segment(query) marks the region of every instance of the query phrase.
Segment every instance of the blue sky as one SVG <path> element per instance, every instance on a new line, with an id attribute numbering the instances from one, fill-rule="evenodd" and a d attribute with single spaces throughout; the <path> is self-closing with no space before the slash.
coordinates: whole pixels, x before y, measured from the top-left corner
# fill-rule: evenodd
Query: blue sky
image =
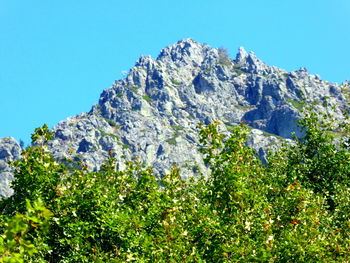
<path id="1" fill-rule="evenodd" d="M 214 47 L 226 47 L 232 57 L 235 57 L 238 47 L 243 46 L 249 51 L 254 51 L 256 55 L 268 64 L 280 67 L 289 71 L 305 67 L 313 74 L 319 74 L 322 79 L 340 83 L 346 79 L 350 79 L 350 0 L 344 0 L 215 0 L 183 0 L 171 1 L 163 0 L 131 1 L 107 0 L 62 0 L 58 1 L 36 0 L 27 1 L 19 0 L 0 0 L 0 137 L 11 136 L 29 143 L 31 134 L 35 128 L 46 123 L 51 127 L 67 117 L 91 110 L 92 105 L 98 102 L 99 94 L 132 67 L 140 55 L 151 55 L 156 57 L 161 49 L 181 39 L 190 37 L 199 42 L 206 43 Z"/>

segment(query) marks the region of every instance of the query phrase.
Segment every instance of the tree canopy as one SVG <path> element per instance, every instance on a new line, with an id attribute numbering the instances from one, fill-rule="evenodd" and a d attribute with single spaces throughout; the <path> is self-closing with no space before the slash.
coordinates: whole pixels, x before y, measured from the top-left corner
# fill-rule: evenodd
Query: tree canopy
<path id="1" fill-rule="evenodd" d="M 235 127 L 228 137 L 220 133 L 218 123 L 200 127 L 199 133 L 203 158 L 210 171 L 208 177 L 181 179 L 179 167 L 174 166 L 170 173 L 159 179 L 154 176 L 151 168 L 144 168 L 137 162 L 127 161 L 125 170 L 117 170 L 113 153 L 99 171 L 89 171 L 83 163 L 76 163 L 72 160 L 62 163 L 56 161 L 49 151 L 46 144 L 53 136 L 46 126 L 37 129 L 32 137 L 33 145 L 23 150 L 21 159 L 13 163 L 15 176 L 13 183 L 14 195 L 0 201 L 0 262 L 311 262 L 343 262 L 350 259 L 350 155 L 346 121 L 339 123 L 326 114 L 317 114 L 310 109 L 299 123 L 305 134 L 302 138 L 295 138 L 295 143 L 282 146 L 277 152 L 271 153 L 267 164 L 262 164 L 253 150 L 245 145 L 249 131 L 245 123 Z"/>

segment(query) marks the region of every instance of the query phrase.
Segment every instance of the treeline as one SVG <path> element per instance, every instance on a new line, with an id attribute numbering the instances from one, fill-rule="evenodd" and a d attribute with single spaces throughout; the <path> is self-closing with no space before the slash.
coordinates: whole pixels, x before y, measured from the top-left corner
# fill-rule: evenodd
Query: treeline
<path id="1" fill-rule="evenodd" d="M 328 115 L 307 111 L 300 125 L 304 132 L 303 137 L 271 154 L 266 165 L 262 164 L 252 149 L 244 146 L 250 129 L 244 124 L 235 127 L 229 137 L 221 134 L 216 123 L 201 127 L 199 132 L 203 158 L 211 173 L 208 177 L 194 178 L 182 180 L 177 166 L 160 180 L 155 177 L 151 169 L 144 169 L 138 162 L 127 162 L 127 168 L 122 171 L 117 171 L 113 154 L 98 172 L 90 172 L 83 163 L 59 163 L 52 157 L 46 145 L 52 136 L 46 126 L 37 129 L 32 137 L 34 146 L 25 149 L 20 160 L 13 163 L 15 170 L 15 179 L 12 185 L 16 194 L 0 202 L 0 262 L 347 262 L 350 258 L 350 157 L 347 120 L 339 124 Z"/>

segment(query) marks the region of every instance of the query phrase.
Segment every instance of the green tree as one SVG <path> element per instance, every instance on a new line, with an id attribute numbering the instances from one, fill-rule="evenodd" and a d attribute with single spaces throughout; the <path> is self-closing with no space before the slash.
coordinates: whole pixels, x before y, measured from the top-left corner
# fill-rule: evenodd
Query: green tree
<path id="1" fill-rule="evenodd" d="M 3 233 L 0 237 L 0 262 L 29 262 L 33 255 L 38 254 L 46 248 L 46 245 L 41 237 L 41 235 L 47 232 L 48 228 L 48 221 L 52 214 L 49 210 L 44 207 L 42 201 L 39 199 L 31 204 L 28 199 L 26 202 L 26 210 L 25 214 L 17 214 L 11 217 L 3 218 Z M 40 235 L 35 235 L 33 239 L 33 234 L 36 234 L 40 232 Z"/>
<path id="2" fill-rule="evenodd" d="M 47 142 L 53 136 L 46 126 L 37 129 L 32 137 L 34 145 L 25 149 L 20 160 L 14 162 L 15 178 L 13 185 L 15 192 L 13 196 L 0 201 L 0 251 L 3 255 L 0 262 L 312 262 L 316 259 L 322 262 L 343 262 L 349 259 L 350 227 L 349 143 L 346 120 L 341 124 L 324 115 L 309 111 L 300 123 L 305 135 L 271 155 L 267 165 L 263 165 L 253 150 L 245 145 L 249 131 L 244 123 L 233 128 L 231 134 L 225 135 L 219 132 L 219 123 L 200 126 L 201 153 L 209 171 L 208 177 L 182 179 L 180 169 L 174 166 L 170 172 L 158 179 L 150 168 L 142 168 L 141 161 L 127 161 L 125 170 L 116 170 L 116 160 L 112 155 L 98 171 L 89 171 L 84 163 L 67 160 L 65 165 L 56 161 L 49 152 Z M 337 139 L 335 135 L 341 134 L 344 139 Z"/>

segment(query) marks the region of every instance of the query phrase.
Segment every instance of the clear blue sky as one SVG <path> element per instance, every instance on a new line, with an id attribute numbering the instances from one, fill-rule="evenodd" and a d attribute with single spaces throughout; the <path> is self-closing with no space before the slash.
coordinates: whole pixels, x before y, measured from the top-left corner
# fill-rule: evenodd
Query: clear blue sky
<path id="1" fill-rule="evenodd" d="M 156 56 L 162 48 L 184 38 L 192 37 L 196 41 L 209 44 L 214 47 L 226 47 L 233 58 L 239 46 L 244 46 L 248 51 L 252 51 L 265 62 L 285 69 L 289 71 L 305 67 L 312 73 L 321 75 L 322 79 L 338 83 L 350 78 L 350 0 L 215 0 L 178 0 L 174 1 L 160 0 L 132 0 L 128 1 L 110 0 L 30 0 L 0 0 L 0 137 L 11 136 L 29 143 L 34 128 L 46 123 L 51 127 L 67 117 L 83 112 L 89 111 L 92 105 L 98 102 L 99 94 L 115 80 L 121 78 L 121 72 L 130 69 L 141 54 Z"/>

